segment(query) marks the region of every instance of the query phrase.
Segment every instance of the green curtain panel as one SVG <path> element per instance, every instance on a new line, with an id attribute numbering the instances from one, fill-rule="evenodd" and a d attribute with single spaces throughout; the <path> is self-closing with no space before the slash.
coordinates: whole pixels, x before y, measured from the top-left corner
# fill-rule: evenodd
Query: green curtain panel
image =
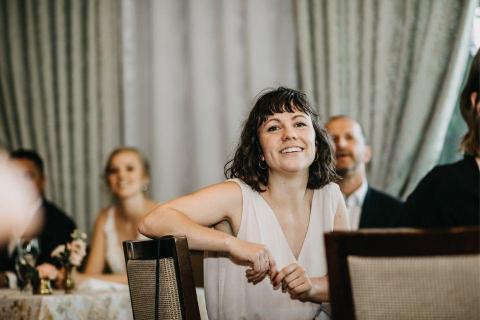
<path id="1" fill-rule="evenodd" d="M 449 120 L 457 99 L 466 63 L 473 16 L 476 0 L 295 0 L 300 86 L 314 98 L 323 119 L 338 114 L 347 114 L 357 119 L 364 127 L 367 137 L 373 149 L 373 155 L 369 175 L 371 184 L 403 197 L 409 193 L 419 180 L 437 161 L 441 151 Z"/>
<path id="2" fill-rule="evenodd" d="M 45 160 L 47 178 L 47 195 L 75 219 L 80 229 L 89 230 L 92 225 L 95 215 L 107 199 L 106 192 L 100 192 L 103 181 L 101 176 L 104 162 L 111 149 L 121 143 L 122 103 L 121 83 L 120 0 L 81 0 L 77 1 L 55 0 L 20 1 L 14 0 L 0 0 L 0 138 L 9 149 L 28 148 L 37 150 Z"/>

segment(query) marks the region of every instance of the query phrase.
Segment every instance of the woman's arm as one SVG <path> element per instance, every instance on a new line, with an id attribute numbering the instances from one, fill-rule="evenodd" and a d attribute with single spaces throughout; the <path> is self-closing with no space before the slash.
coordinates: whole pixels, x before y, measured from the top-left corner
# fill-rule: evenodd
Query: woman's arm
<path id="1" fill-rule="evenodd" d="M 105 252 L 106 248 L 105 236 L 103 231 L 107 216 L 107 209 L 103 209 L 98 215 L 95 223 L 93 237 L 90 250 L 88 257 L 87 263 L 85 269 L 85 274 L 96 275 L 102 274 L 105 266 L 106 256 Z"/>
<path id="2" fill-rule="evenodd" d="M 97 216 L 94 228 L 93 239 L 92 239 L 90 251 L 85 269 L 83 273 L 74 273 L 74 277 L 77 282 L 93 278 L 108 281 L 123 283 L 127 283 L 127 277 L 125 273 L 103 274 L 106 261 L 106 245 L 104 233 L 104 226 L 106 221 L 108 209 L 103 209 Z"/>
<path id="3" fill-rule="evenodd" d="M 241 221 L 243 200 L 240 186 L 234 182 L 228 181 L 207 187 L 196 192 L 173 200 L 157 207 L 144 218 L 139 227 L 140 232 L 150 238 L 156 238 L 167 235 L 186 236 L 191 249 L 224 252 L 229 253 L 235 263 L 252 266 L 256 273 L 262 273 L 275 270 L 275 263 L 268 249 L 263 245 L 241 240 L 233 236 L 209 227 L 224 221 L 228 221 L 235 235 L 237 234 Z"/>
<path id="4" fill-rule="evenodd" d="M 194 193 L 175 199 L 157 207 L 144 218 L 139 227 L 140 232 L 150 238 L 156 238 L 167 235 L 182 236 L 187 236 L 190 248 L 196 250 L 203 250 L 228 252 L 228 246 L 231 241 L 232 236 L 226 234 L 209 228 L 211 226 L 223 221 L 228 221 L 235 233 L 237 232 L 240 223 L 242 211 L 242 197 L 240 188 L 235 182 L 225 182 L 204 188 Z"/>

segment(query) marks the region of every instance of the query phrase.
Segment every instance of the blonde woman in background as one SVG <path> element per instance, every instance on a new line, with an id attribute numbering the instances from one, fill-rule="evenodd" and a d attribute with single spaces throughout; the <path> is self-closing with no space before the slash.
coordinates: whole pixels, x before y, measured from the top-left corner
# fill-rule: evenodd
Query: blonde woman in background
<path id="1" fill-rule="evenodd" d="M 101 210 L 98 214 L 95 223 L 91 247 L 84 274 L 78 278 L 91 277 L 103 280 L 126 283 L 127 279 L 122 244 L 124 240 L 140 239 L 144 237 L 138 233 L 138 225 L 147 212 L 152 210 L 158 204 L 145 195 L 149 182 L 149 166 L 147 161 L 136 148 L 128 147 L 120 147 L 112 152 L 109 157 L 104 172 L 106 182 L 114 200 L 113 204 Z M 111 273 L 104 273 L 105 268 L 110 269 Z"/>

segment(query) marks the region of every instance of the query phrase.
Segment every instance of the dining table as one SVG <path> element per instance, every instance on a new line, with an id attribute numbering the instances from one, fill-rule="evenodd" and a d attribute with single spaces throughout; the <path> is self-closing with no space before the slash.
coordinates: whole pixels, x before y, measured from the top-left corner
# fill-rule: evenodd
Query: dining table
<path id="1" fill-rule="evenodd" d="M 125 320 L 133 318 L 128 287 L 122 289 L 108 290 L 75 290 L 68 294 L 61 290 L 54 290 L 52 294 L 46 295 L 42 295 L 34 294 L 30 291 L 21 291 L 17 289 L 0 289 L 0 319 L 26 319 L 30 320 L 45 319 L 114 319 Z"/>
<path id="2" fill-rule="evenodd" d="M 5 319 L 14 320 L 21 319 L 29 320 L 52 319 L 84 320 L 85 319 L 128 320 L 133 319 L 129 290 L 127 285 L 98 280 L 91 280 L 84 283 L 70 293 L 67 293 L 63 290 L 53 290 L 53 293 L 45 295 L 34 294 L 30 291 L 15 289 L 0 289 L 0 319 Z M 202 320 L 208 320 L 206 309 L 204 292 L 203 288 L 197 288 L 196 291 Z"/>

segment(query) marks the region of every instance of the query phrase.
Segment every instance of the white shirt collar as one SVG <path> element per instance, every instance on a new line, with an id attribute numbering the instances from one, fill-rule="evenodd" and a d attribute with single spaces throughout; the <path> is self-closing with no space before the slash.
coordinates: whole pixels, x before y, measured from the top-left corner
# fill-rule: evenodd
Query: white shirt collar
<path id="1" fill-rule="evenodd" d="M 345 197 L 345 200 L 347 207 L 356 206 L 362 207 L 368 188 L 368 183 L 366 179 L 362 182 L 362 183 L 359 188 L 358 188 L 351 194 L 347 197 Z"/>

